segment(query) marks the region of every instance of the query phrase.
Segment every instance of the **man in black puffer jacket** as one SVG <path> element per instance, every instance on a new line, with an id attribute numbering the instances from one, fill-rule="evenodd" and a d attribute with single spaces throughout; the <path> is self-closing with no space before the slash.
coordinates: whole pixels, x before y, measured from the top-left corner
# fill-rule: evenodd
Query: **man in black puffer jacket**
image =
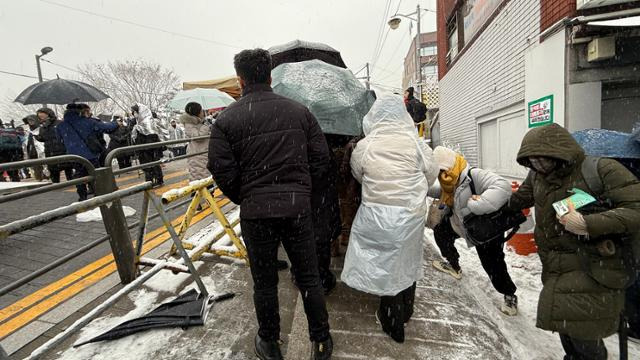
<path id="1" fill-rule="evenodd" d="M 242 51 L 234 57 L 234 64 L 243 92 L 242 98 L 222 112 L 212 127 L 209 154 L 208 167 L 220 189 L 233 202 L 241 205 L 241 229 L 248 251 L 254 285 L 254 302 L 259 325 L 259 332 L 255 339 L 256 353 L 260 359 L 282 359 L 279 344 L 280 327 L 279 323 L 277 257 L 278 245 L 282 243 L 290 259 L 297 286 L 301 292 L 308 321 L 310 338 L 313 343 L 313 359 L 329 359 L 333 348 L 323 290 L 319 277 L 311 210 L 312 184 L 326 176 L 329 163 L 329 148 L 316 119 L 303 105 L 274 93 L 270 85 L 272 64 L 269 52 L 261 49 Z"/>
<path id="2" fill-rule="evenodd" d="M 52 157 L 66 154 L 66 149 L 64 145 L 57 135 L 56 131 L 56 127 L 61 121 L 57 119 L 55 112 L 51 109 L 46 107 L 38 109 L 37 114 L 40 123 L 39 134 L 35 136 L 36 140 L 44 143 L 44 147 L 45 157 Z M 50 175 L 51 181 L 54 183 L 60 183 L 60 172 L 64 171 L 67 180 L 71 180 L 73 177 L 73 164 L 69 163 L 63 163 L 61 164 L 55 164 L 47 165 Z"/>

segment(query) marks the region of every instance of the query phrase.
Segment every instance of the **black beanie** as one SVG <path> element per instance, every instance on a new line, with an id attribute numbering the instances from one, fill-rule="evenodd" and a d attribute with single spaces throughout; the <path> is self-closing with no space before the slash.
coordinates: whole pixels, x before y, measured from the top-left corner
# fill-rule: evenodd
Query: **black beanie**
<path id="1" fill-rule="evenodd" d="M 414 88 L 412 87 L 410 87 L 405 91 L 409 92 L 409 97 L 413 97 L 414 95 Z"/>
<path id="2" fill-rule="evenodd" d="M 193 116 L 199 116 L 202 110 L 202 106 L 199 103 L 195 102 L 191 102 L 186 105 L 185 110 L 186 113 Z"/>

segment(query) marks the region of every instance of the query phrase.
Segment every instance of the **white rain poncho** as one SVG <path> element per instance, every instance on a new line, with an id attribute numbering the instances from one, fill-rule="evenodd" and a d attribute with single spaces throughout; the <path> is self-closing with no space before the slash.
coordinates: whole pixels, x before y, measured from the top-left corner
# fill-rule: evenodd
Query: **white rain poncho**
<path id="1" fill-rule="evenodd" d="M 401 98 L 395 95 L 383 95 L 378 98 L 369 112 L 363 119 L 363 129 L 366 137 L 358 143 L 352 155 L 351 164 L 353 175 L 362 185 L 362 202 L 353 224 L 343 272 L 341 278 L 348 286 L 361 291 L 381 296 L 393 296 L 406 289 L 422 277 L 423 241 L 427 208 L 427 195 L 429 184 L 435 182 L 438 172 L 437 165 L 433 162 L 431 149 L 418 137 L 413 122 Z"/>
<path id="2" fill-rule="evenodd" d="M 160 141 L 165 141 L 169 139 L 169 134 L 168 130 L 161 121 L 160 119 L 156 119 L 152 117 L 152 111 L 145 105 L 138 103 L 137 104 L 139 112 L 136 115 L 136 124 L 132 131 L 132 140 L 136 140 L 138 133 L 140 133 L 146 136 L 153 134 L 158 135 Z"/>

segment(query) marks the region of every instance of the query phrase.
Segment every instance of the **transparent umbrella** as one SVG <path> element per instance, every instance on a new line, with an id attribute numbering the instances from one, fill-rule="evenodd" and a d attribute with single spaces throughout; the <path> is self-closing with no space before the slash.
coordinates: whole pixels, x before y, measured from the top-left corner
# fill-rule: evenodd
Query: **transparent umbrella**
<path id="1" fill-rule="evenodd" d="M 211 109 L 227 107 L 235 101 L 231 96 L 217 89 L 211 89 L 198 88 L 190 90 L 185 90 L 181 91 L 168 103 L 168 107 L 177 110 L 183 110 L 188 102 L 196 102 L 202 105 L 203 109 Z"/>
<path id="2" fill-rule="evenodd" d="M 366 89 L 350 70 L 331 65 L 319 60 L 311 60 L 297 63 L 285 63 L 275 68 L 272 72 L 272 86 L 275 93 L 288 97 L 305 105 L 317 119 L 324 133 L 340 135 L 356 136 L 362 134 L 362 120 L 372 106 L 375 99 L 373 92 Z"/>

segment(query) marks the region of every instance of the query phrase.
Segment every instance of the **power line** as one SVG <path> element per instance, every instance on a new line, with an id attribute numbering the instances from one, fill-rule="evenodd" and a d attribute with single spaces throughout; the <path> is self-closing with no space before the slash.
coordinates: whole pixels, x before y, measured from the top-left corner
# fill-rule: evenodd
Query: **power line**
<path id="1" fill-rule="evenodd" d="M 152 26 L 142 24 L 110 16 L 104 15 L 86 10 L 69 6 L 51 1 L 45 0 L 38 0 L 41 2 L 75 11 L 94 16 L 130 25 L 147 29 L 161 32 L 172 35 L 190 39 L 209 43 L 217 45 L 222 46 L 228 47 L 236 49 L 241 49 L 241 47 L 234 45 L 218 41 L 203 38 L 187 34 L 175 32 Z"/>
<path id="2" fill-rule="evenodd" d="M 377 33 L 378 33 L 376 38 L 375 45 L 371 60 L 373 61 L 375 59 L 376 55 L 378 52 L 378 48 L 382 39 L 382 37 L 384 33 L 384 28 L 390 7 L 391 3 L 391 0 L 387 0 L 383 14 L 382 21 L 378 29 Z"/>
<path id="3" fill-rule="evenodd" d="M 373 61 L 371 62 L 375 65 L 379 59 L 387 39 L 388 35 L 390 31 L 390 27 L 387 27 L 387 30 L 382 41 Z M 402 1 L 403 0 L 399 0 L 396 10 L 394 14 L 397 14 L 400 8 Z M 384 20 L 383 26 L 387 23 L 387 19 L 386 18 L 390 15 L 387 13 Z"/>
<path id="4" fill-rule="evenodd" d="M 21 77 L 36 79 L 38 79 L 38 77 L 37 76 L 33 76 L 24 74 L 17 73 L 6 71 L 0 70 L 0 73 L 16 76 Z"/>
<path id="5" fill-rule="evenodd" d="M 390 28 L 388 27 L 381 45 L 375 58 L 373 62 L 374 65 L 377 64 L 378 59 L 381 54 L 385 44 L 388 37 L 389 31 L 390 33 Z"/>
<path id="6" fill-rule="evenodd" d="M 402 0 L 400 0 L 398 3 L 398 5 L 396 9 L 395 14 L 397 14 L 399 10 L 402 3 Z"/>
<path id="7" fill-rule="evenodd" d="M 387 68 L 390 64 L 393 59 L 393 54 L 396 54 L 399 49 L 400 46 L 403 42 L 406 37 L 406 35 L 410 33 L 410 31 L 411 30 L 407 29 L 402 38 L 397 44 L 396 48 L 393 50 L 392 55 L 387 62 L 383 67 L 383 68 Z"/>
<path id="8" fill-rule="evenodd" d="M 43 59 L 41 58 L 40 60 L 65 69 L 79 74 L 83 75 L 85 74 L 76 69 L 71 68 L 64 65 L 53 62 L 47 59 Z"/>
<path id="9" fill-rule="evenodd" d="M 362 66 L 358 71 L 354 73 L 354 76 L 356 76 L 361 72 L 367 67 L 367 64 L 366 64 Z"/>

